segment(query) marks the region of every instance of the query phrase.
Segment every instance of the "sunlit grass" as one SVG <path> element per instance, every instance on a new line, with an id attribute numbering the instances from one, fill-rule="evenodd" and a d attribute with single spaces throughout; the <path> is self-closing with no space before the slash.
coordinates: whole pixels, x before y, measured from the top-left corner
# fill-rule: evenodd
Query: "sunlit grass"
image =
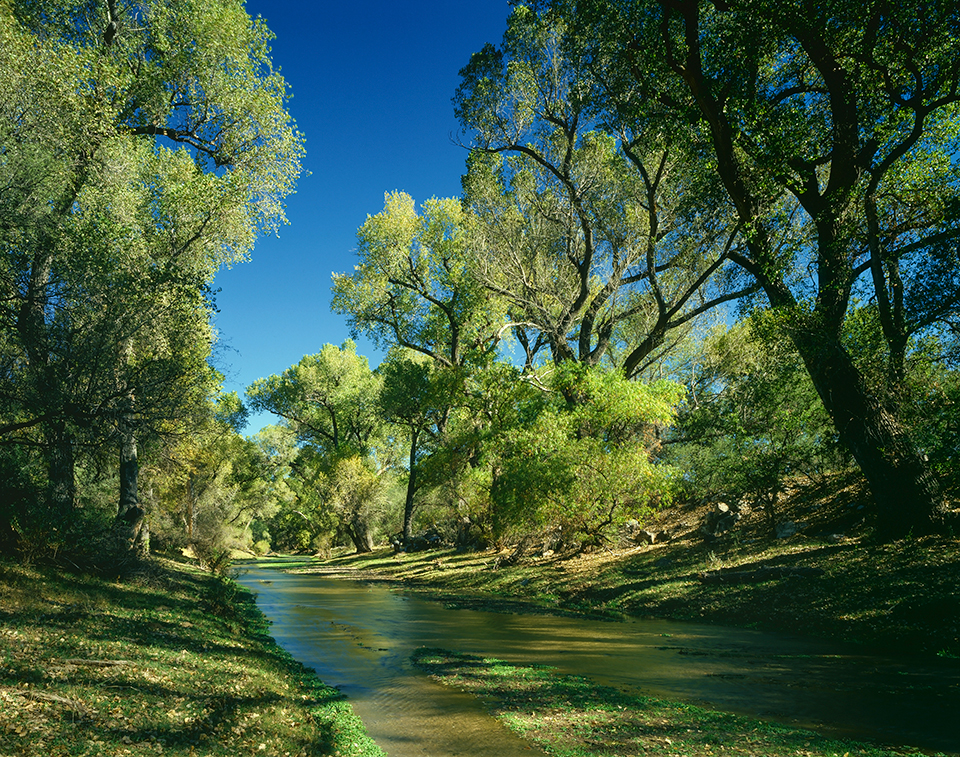
<path id="1" fill-rule="evenodd" d="M 513 665 L 500 660 L 457 654 L 437 649 L 418 649 L 413 662 L 440 682 L 477 695 L 494 715 L 504 721 L 510 728 L 550 754 L 565 757 L 627 757 L 631 755 L 669 755 L 693 757 L 736 755 L 755 757 L 897 757 L 922 753 L 908 750 L 888 751 L 857 742 L 833 739 L 801 729 L 649 697 L 636 696 L 596 684 L 585 678 L 559 674 L 551 668 Z"/>

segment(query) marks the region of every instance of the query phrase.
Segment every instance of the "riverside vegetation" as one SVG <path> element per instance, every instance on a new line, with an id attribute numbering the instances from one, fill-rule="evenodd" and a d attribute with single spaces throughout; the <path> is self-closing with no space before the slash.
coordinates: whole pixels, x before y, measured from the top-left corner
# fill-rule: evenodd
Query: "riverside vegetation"
<path id="1" fill-rule="evenodd" d="M 155 561 L 151 568 L 123 582 L 0 562 L 0 756 L 158 754 L 381 755 L 338 692 L 321 683 L 268 639 L 269 628 L 248 594 L 230 580 L 169 561 Z M 734 532 L 708 543 L 693 526 L 708 508 L 677 507 L 664 512 L 648 527 L 676 534 L 666 543 L 605 549 L 571 555 L 532 554 L 511 564 L 513 550 L 461 552 L 448 548 L 396 555 L 391 548 L 281 564 L 298 571 L 343 572 L 360 579 L 386 581 L 453 605 L 522 612 L 622 617 L 626 614 L 701 620 L 835 638 L 875 648 L 899 648 L 949 659 L 960 655 L 955 588 L 960 577 L 960 544 L 949 537 L 871 545 L 864 537 L 856 489 L 818 501 L 800 495 L 782 505 L 784 516 L 807 519 L 800 534 L 780 540 L 765 536 L 763 514 L 745 517 Z M 414 662 L 437 680 L 478 695 L 494 715 L 549 754 L 578 756 L 627 754 L 862 756 L 920 754 L 915 750 L 841 741 L 803 730 L 649 697 L 639 697 L 542 668 L 427 649 L 417 651 Z M 740 575 L 761 565 L 785 569 L 820 568 L 824 574 L 809 578 L 798 572 L 745 583 L 716 583 L 702 579 L 728 569 Z M 847 526 L 844 538 L 814 536 L 839 525 Z"/>
<path id="2" fill-rule="evenodd" d="M 332 308 L 386 356 L 374 369 L 351 341 L 326 347 L 237 394 L 225 393 L 214 360 L 214 277 L 285 221 L 284 202 L 300 176 L 304 142 L 289 111 L 288 86 L 271 62 L 269 28 L 233 0 L 188 3 L 0 2 L 0 553 L 22 560 L 3 564 L 0 749 L 14 754 L 375 752 L 341 702 L 267 642 L 262 619 L 230 582 L 172 565 L 137 574 L 145 553 L 192 554 L 217 573 L 234 550 L 332 555 L 350 543 L 361 555 L 332 562 L 461 602 L 523 601 L 529 610 L 651 615 L 781 628 L 949 658 L 959 656 L 956 533 L 960 527 L 960 169 L 960 40 L 955 3 L 653 0 L 513 2 L 501 44 L 482 47 L 462 70 L 453 105 L 468 155 L 461 197 L 425 201 L 393 191 L 359 229 L 353 271 L 334 275 Z M 755 514 L 716 539 L 697 536 L 706 508 L 745 503 Z M 722 722 L 752 754 L 845 754 L 839 746 L 790 741 L 749 745 L 740 725 Z M 433 534 L 466 548 L 398 557 L 374 547 L 391 539 L 410 551 L 429 526 Z M 422 659 L 441 677 L 510 667 L 432 655 Z M 618 542 L 629 522 L 670 536 L 643 548 Z M 627 749 L 596 733 L 580 737 L 569 753 Z M 676 754 L 705 754 L 726 744 L 669 737 Z M 249 410 L 273 413 L 279 423 L 242 437 Z M 797 480 L 824 487 L 821 497 L 792 496 Z M 89 577 L 132 573 L 125 583 Z"/>

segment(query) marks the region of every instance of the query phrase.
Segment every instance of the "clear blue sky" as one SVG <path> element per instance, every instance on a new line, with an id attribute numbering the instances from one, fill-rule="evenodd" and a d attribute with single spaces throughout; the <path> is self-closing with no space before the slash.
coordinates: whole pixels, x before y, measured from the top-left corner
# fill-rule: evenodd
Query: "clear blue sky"
<path id="1" fill-rule="evenodd" d="M 467 152 L 452 141 L 457 129 L 451 100 L 459 83 L 458 72 L 486 42 L 500 43 L 510 8 L 506 0 L 404 0 L 358 0 L 336 3 L 246 1 L 249 14 L 262 16 L 276 35 L 272 56 L 294 94 L 288 105 L 306 141 L 305 175 L 287 204 L 289 222 L 276 237 L 260 239 L 250 261 L 221 272 L 216 278 L 219 339 L 217 367 L 226 374 L 226 389 L 240 392 L 258 378 L 278 373 L 329 343 L 340 345 L 350 334 L 344 318 L 329 311 L 331 273 L 351 270 L 355 262 L 356 231 L 368 215 L 381 211 L 385 191 L 404 190 L 419 203 L 431 197 L 458 196 Z M 375 366 L 381 358 L 368 343 L 358 340 L 359 349 Z M 274 420 L 270 415 L 252 418 L 247 434 Z"/>

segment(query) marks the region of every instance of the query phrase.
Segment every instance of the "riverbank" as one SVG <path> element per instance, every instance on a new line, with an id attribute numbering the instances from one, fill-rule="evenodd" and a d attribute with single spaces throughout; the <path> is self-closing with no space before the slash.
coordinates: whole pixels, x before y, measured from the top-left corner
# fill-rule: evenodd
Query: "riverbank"
<path id="1" fill-rule="evenodd" d="M 705 539 L 699 529 L 713 505 L 680 507 L 664 512 L 645 527 L 665 540 L 648 545 L 611 547 L 573 556 L 532 551 L 514 563 L 511 550 L 459 553 L 451 549 L 397 555 L 385 548 L 366 555 L 347 554 L 316 563 L 315 570 L 347 573 L 355 577 L 394 582 L 407 588 L 459 606 L 509 607 L 526 612 L 573 613 L 613 618 L 628 616 L 700 621 L 832 639 L 895 653 L 960 659 L 960 538 L 927 537 L 886 544 L 870 543 L 856 493 L 822 500 L 799 499 L 782 507 L 781 518 L 799 527 L 789 538 L 773 538 L 763 513 L 745 514 L 734 530 L 718 539 Z"/>
<path id="2" fill-rule="evenodd" d="M 883 545 L 871 543 L 855 499 L 837 500 L 800 513 L 808 518 L 789 538 L 771 538 L 765 520 L 746 517 L 740 529 L 722 539 L 705 540 L 697 527 L 709 511 L 709 507 L 676 509 L 647 525 L 652 532 L 671 534 L 663 543 L 607 549 L 570 557 L 532 552 L 514 563 L 512 550 L 459 553 L 449 548 L 403 555 L 384 548 L 367 555 L 343 554 L 329 560 L 308 562 L 296 570 L 392 584 L 453 606 L 521 613 L 573 614 L 613 619 L 633 616 L 709 622 L 841 641 L 861 646 L 864 651 L 939 660 L 952 670 L 960 657 L 960 542 L 952 538 L 924 538 Z M 414 661 L 437 680 L 482 698 L 491 713 L 548 753 L 565 757 L 654 754 L 695 757 L 725 754 L 756 756 L 849 757 L 942 754 L 899 743 L 854 743 L 791 727 L 617 691 L 547 669 L 523 667 L 507 661 L 463 656 L 446 650 L 421 650 Z M 905 696 L 957 697 L 955 690 L 906 691 Z"/>
<path id="3" fill-rule="evenodd" d="M 66 573 L 57 570 L 0 562 L 0 757 L 27 757 L 160 755 L 230 757 L 247 754 L 280 757 L 334 755 L 368 757 L 384 754 L 369 738 L 347 702 L 271 641 L 268 626 L 249 595 L 232 582 L 177 563 L 154 561 L 147 571 L 122 583 Z"/>

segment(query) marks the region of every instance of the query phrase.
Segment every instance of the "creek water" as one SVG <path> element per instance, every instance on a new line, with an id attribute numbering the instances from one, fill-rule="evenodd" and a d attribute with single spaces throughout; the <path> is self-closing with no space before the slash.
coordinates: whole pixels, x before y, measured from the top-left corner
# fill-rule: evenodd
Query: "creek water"
<path id="1" fill-rule="evenodd" d="M 286 650 L 347 696 L 374 740 L 392 757 L 472 757 L 530 755 L 534 750 L 485 713 L 477 699 L 436 683 L 409 663 L 412 652 L 422 646 L 505 659 L 511 662 L 544 664 L 628 691 L 659 696 L 881 743 L 960 753 L 960 662 L 952 659 L 916 661 L 866 655 L 855 648 L 774 634 L 693 623 L 650 620 L 608 622 L 539 615 L 523 615 L 448 608 L 434 602 L 399 593 L 383 585 L 313 574 L 294 574 L 249 565 L 238 580 L 257 594 L 257 604 L 271 622 L 272 637 Z"/>

